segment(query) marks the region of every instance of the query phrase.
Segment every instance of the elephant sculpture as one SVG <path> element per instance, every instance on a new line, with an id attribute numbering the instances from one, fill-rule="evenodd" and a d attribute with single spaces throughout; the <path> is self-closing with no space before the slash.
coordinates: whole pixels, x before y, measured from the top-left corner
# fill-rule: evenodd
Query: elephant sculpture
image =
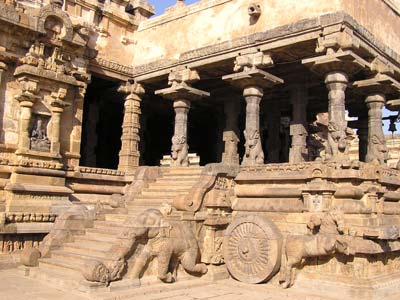
<path id="1" fill-rule="evenodd" d="M 324 256 L 331 255 L 335 253 L 343 253 L 347 255 L 352 254 L 345 238 L 342 234 L 344 229 L 344 214 L 340 210 L 334 209 L 326 213 L 321 219 L 318 215 L 313 215 L 307 225 L 308 229 L 311 231 L 312 235 L 299 236 L 293 235 L 288 235 L 285 240 L 282 256 L 282 263 L 279 280 L 283 288 L 287 288 L 293 285 L 294 281 L 294 268 L 300 264 L 304 258 Z"/>
<path id="2" fill-rule="evenodd" d="M 114 246 L 110 251 L 113 256 L 113 262 L 106 265 L 100 262 L 96 263 L 91 262 L 85 269 L 83 274 L 86 279 L 90 281 L 96 281 L 106 283 L 122 278 L 123 270 L 126 265 L 126 261 L 134 248 L 135 244 L 140 240 L 145 241 L 145 245 L 135 259 L 132 267 L 128 272 L 127 277 L 136 285 L 140 285 L 139 278 L 149 261 L 153 258 L 157 258 L 158 262 L 158 277 L 162 282 L 171 283 L 175 281 L 173 272 L 179 262 L 187 272 L 203 274 L 207 273 L 207 268 L 205 264 L 197 263 L 197 259 L 199 254 L 199 249 L 197 241 L 191 229 L 183 223 L 179 221 L 171 222 L 167 221 L 162 213 L 156 209 L 148 209 L 139 215 L 132 223 L 128 224 L 127 228 L 122 234 L 119 244 Z"/>

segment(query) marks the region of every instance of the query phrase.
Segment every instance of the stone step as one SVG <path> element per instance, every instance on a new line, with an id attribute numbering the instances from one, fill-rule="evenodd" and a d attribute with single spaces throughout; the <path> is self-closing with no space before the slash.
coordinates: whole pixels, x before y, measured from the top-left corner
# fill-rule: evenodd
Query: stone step
<path id="1" fill-rule="evenodd" d="M 91 240 L 98 241 L 115 242 L 118 237 L 118 233 L 114 233 L 100 232 L 87 231 L 85 235 L 85 236 L 81 237 L 86 240 L 86 239 Z M 121 231 L 120 229 L 119 233 Z"/>
<path id="2" fill-rule="evenodd" d="M 185 191 L 181 191 L 171 190 L 168 191 L 164 190 L 155 190 L 147 189 L 143 191 L 142 191 L 140 195 L 138 196 L 144 196 L 163 197 L 174 197 L 177 195 L 181 194 L 185 194 Z"/>
<path id="3" fill-rule="evenodd" d="M 163 179 L 174 180 L 189 180 L 187 179 L 193 180 L 197 180 L 201 177 L 197 174 L 166 174 L 161 178 L 159 180 Z M 158 181 L 157 179 L 156 182 Z"/>
<path id="4" fill-rule="evenodd" d="M 52 258 L 41 258 L 39 262 L 39 268 L 42 269 L 50 269 L 50 270 L 63 272 L 63 271 L 67 274 L 73 275 L 74 274 L 81 273 L 83 267 L 84 266 L 78 263 L 72 263 L 72 264 L 68 261 L 61 260 Z"/>
<path id="5" fill-rule="evenodd" d="M 107 227 L 103 226 L 105 227 L 98 227 L 90 228 L 85 231 L 88 233 L 95 233 L 107 235 L 114 236 L 121 232 L 121 228 L 125 227 L 123 226 Z"/>
<path id="6" fill-rule="evenodd" d="M 94 222 L 94 226 L 93 228 L 101 229 L 102 228 L 112 229 L 113 228 L 120 228 L 124 226 L 124 222 L 121 220 L 113 221 L 97 220 L 95 221 Z"/>
<path id="7" fill-rule="evenodd" d="M 90 249 L 82 247 L 81 246 L 80 244 L 73 244 L 69 245 L 65 244 L 62 248 L 62 250 L 72 253 L 81 254 L 85 255 L 89 253 L 94 256 L 97 257 L 102 257 L 106 258 L 109 254 L 109 252 L 107 251 L 95 249 Z"/>
<path id="8" fill-rule="evenodd" d="M 84 248 L 88 251 L 94 250 L 107 251 L 111 249 L 112 243 L 106 241 L 90 240 L 86 237 L 86 239 L 83 235 L 82 237 L 77 237 L 73 243 L 69 243 L 68 242 L 69 246 L 73 245 L 79 245 L 80 248 Z"/>
<path id="9" fill-rule="evenodd" d="M 152 191 L 152 190 L 156 191 L 160 190 L 167 191 L 177 191 L 186 192 L 190 190 L 195 183 L 195 182 L 187 184 L 181 184 L 181 182 L 178 186 L 168 183 L 164 183 L 166 182 L 162 183 L 151 183 L 149 186 L 146 190 L 148 190 Z"/>
<path id="10" fill-rule="evenodd" d="M 93 255 L 92 253 L 87 253 L 85 254 L 70 252 L 63 250 L 52 251 L 54 252 L 51 255 L 51 259 L 53 259 L 57 261 L 62 261 L 69 264 L 74 265 L 85 266 L 85 263 L 90 260 L 94 260 L 104 262 L 106 263 L 111 261 L 107 255 L 102 257 Z"/>
<path id="11" fill-rule="evenodd" d="M 127 214 L 106 214 L 105 217 L 105 221 L 112 221 L 124 223 L 127 216 L 125 215 Z"/>
<path id="12" fill-rule="evenodd" d="M 85 280 L 80 272 L 76 270 L 61 268 L 55 268 L 46 264 L 42 264 L 37 268 L 33 268 L 30 272 L 30 276 L 41 281 L 54 286 L 58 286 L 64 288 L 73 289 L 77 289 L 80 285 L 81 282 L 85 281 Z"/>
<path id="13" fill-rule="evenodd" d="M 167 170 L 162 172 L 163 176 L 176 175 L 183 175 L 181 176 L 190 175 L 195 175 L 199 176 L 202 174 L 203 170 L 204 169 L 191 168 L 187 168 L 189 169 L 173 169 Z"/>

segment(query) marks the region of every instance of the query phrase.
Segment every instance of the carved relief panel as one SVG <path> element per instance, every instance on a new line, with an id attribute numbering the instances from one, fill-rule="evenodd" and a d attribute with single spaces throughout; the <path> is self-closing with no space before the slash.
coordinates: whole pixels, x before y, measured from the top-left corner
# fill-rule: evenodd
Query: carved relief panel
<path id="1" fill-rule="evenodd" d="M 48 127 L 50 123 L 50 117 L 45 115 L 38 114 L 34 114 L 31 121 L 30 134 L 30 149 L 35 151 L 46 152 L 50 152 L 50 148 L 51 144 L 50 140 L 48 136 Z"/>

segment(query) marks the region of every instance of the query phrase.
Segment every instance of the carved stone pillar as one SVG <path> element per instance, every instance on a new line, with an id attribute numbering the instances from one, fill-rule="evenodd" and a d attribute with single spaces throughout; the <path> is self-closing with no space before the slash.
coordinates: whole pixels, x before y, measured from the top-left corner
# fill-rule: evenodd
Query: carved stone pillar
<path id="1" fill-rule="evenodd" d="M 388 152 L 382 126 L 382 109 L 386 101 L 385 93 L 389 95 L 397 92 L 400 90 L 400 83 L 393 78 L 385 74 L 377 73 L 374 77 L 359 81 L 354 82 L 353 86 L 356 92 L 361 94 L 366 97 L 365 102 L 368 109 L 368 139 L 367 154 L 365 158 L 365 162 L 373 162 L 381 164 L 384 164 L 388 158 Z"/>
<path id="2" fill-rule="evenodd" d="M 306 141 L 308 135 L 307 122 L 307 104 L 308 102 L 306 90 L 300 87 L 295 87 L 292 92 L 291 98 L 292 108 L 292 121 L 290 125 L 290 134 L 292 138 L 291 148 L 289 154 L 289 163 L 297 163 L 302 162 L 307 160 L 308 155 L 308 151 Z"/>
<path id="3" fill-rule="evenodd" d="M 124 107 L 124 117 L 122 126 L 121 149 L 119 155 L 119 164 L 118 169 L 122 171 L 127 171 L 131 170 L 135 167 L 139 166 L 140 154 L 139 150 L 140 134 L 141 99 L 141 95 L 145 93 L 144 89 L 140 84 L 134 83 L 128 83 L 120 87 L 119 91 L 128 94 L 125 100 Z"/>
<path id="4" fill-rule="evenodd" d="M 363 117 L 359 117 L 357 121 L 357 133 L 359 140 L 359 161 L 365 161 L 367 153 L 368 145 L 368 118 Z"/>
<path id="5" fill-rule="evenodd" d="M 348 85 L 348 76 L 356 73 L 367 66 L 368 63 L 350 50 L 343 51 L 336 51 L 336 49 L 330 48 L 329 49 L 323 48 L 322 51 L 326 51 L 326 55 L 303 60 L 302 63 L 310 67 L 312 71 L 325 76 L 325 83 L 329 92 L 328 97 L 329 101 L 328 106 L 329 113 L 328 132 L 328 138 L 326 150 L 326 159 L 336 161 L 349 160 L 348 154 L 349 146 L 353 133 L 351 129 L 347 127 L 347 122 L 345 118 L 345 91 Z"/>
<path id="6" fill-rule="evenodd" d="M 70 137 L 70 144 L 69 153 L 64 153 L 68 159 L 67 161 L 68 167 L 75 167 L 79 166 L 80 151 L 81 147 L 82 135 L 82 127 L 84 104 L 84 100 L 87 88 L 87 84 L 82 82 L 80 86 L 77 88 L 74 101 L 73 102 L 73 126 Z"/>
<path id="7" fill-rule="evenodd" d="M 64 111 L 65 107 L 69 106 L 69 104 L 62 100 L 66 98 L 67 90 L 61 87 L 58 92 L 52 94 L 53 99 L 51 103 L 50 102 L 52 115 L 51 120 L 51 127 L 52 127 L 50 140 L 51 144 L 50 150 L 54 155 L 59 156 L 60 154 L 60 146 L 61 124 L 61 115 Z"/>
<path id="8" fill-rule="evenodd" d="M 188 140 L 187 131 L 188 114 L 191 104 L 190 102 L 211 95 L 208 93 L 194 88 L 188 85 L 188 84 L 201 79 L 196 71 L 185 68 L 178 68 L 172 71 L 169 76 L 169 84 L 172 87 L 156 91 L 155 94 L 160 95 L 165 98 L 173 101 L 173 105 L 175 112 L 175 121 L 174 136 L 172 137 L 171 158 L 171 166 L 189 166 L 188 153 L 189 149 L 187 141 Z"/>
<path id="9" fill-rule="evenodd" d="M 189 166 L 188 155 L 188 137 L 187 133 L 188 121 L 188 113 L 191 105 L 189 100 L 184 99 L 178 99 L 174 100 L 173 104 L 175 115 L 174 134 L 172 140 L 172 145 L 171 149 L 172 157 L 172 166 Z M 178 160 L 178 155 L 182 156 Z"/>
<path id="10" fill-rule="evenodd" d="M 366 116 L 362 115 L 358 117 L 358 120 L 355 120 L 349 121 L 349 126 L 352 128 L 357 129 L 358 143 L 358 157 L 359 161 L 365 162 L 366 154 L 367 154 L 368 140 L 368 119 Z M 354 112 L 351 114 L 354 115 Z"/>
<path id="11" fill-rule="evenodd" d="M 24 77 L 19 80 L 22 86 L 22 93 L 15 97 L 18 102 L 20 106 L 19 127 L 19 133 L 17 154 L 25 153 L 29 150 L 30 146 L 30 135 L 29 131 L 31 122 L 32 112 L 32 108 L 39 97 L 36 95 L 38 91 L 38 82 L 32 79 L 28 79 Z"/>
<path id="12" fill-rule="evenodd" d="M 385 103 L 386 99 L 384 94 L 378 94 L 373 94 L 367 97 L 365 101 L 368 108 L 368 142 L 367 153 L 365 161 L 368 162 L 376 162 L 382 164 L 386 163 L 388 156 L 388 151 L 382 126 L 382 109 Z"/>
<path id="13" fill-rule="evenodd" d="M 260 130 L 260 103 L 264 93 L 263 89 L 274 85 L 283 83 L 283 80 L 258 68 L 272 65 L 273 62 L 270 56 L 261 52 L 255 51 L 254 53 L 238 56 L 235 61 L 234 71 L 238 73 L 223 76 L 223 79 L 240 88 L 243 89 L 243 93 L 246 103 L 246 127 L 244 133 L 246 141 L 245 142 L 245 154 L 243 158 L 242 165 L 255 165 L 264 163 L 264 153 L 262 148 L 262 144 Z"/>
<path id="14" fill-rule="evenodd" d="M 247 165 L 264 164 L 264 153 L 262 147 L 261 137 L 260 130 L 260 103 L 262 99 L 263 95 L 263 89 L 258 86 L 250 86 L 245 88 L 244 87 L 243 95 L 245 99 L 246 103 L 246 125 L 244 135 L 246 140 L 245 145 L 245 154 L 243 158 L 242 165 Z"/>
<path id="15" fill-rule="evenodd" d="M 345 104 L 345 91 L 348 85 L 348 76 L 346 73 L 338 71 L 329 72 L 325 77 L 325 83 L 329 92 L 328 97 L 329 101 L 328 106 L 329 119 L 328 130 L 328 140 L 327 159 L 336 160 L 343 160 L 347 159 L 348 150 L 347 131 L 347 122 L 345 118 L 346 113 Z"/>
<path id="16" fill-rule="evenodd" d="M 266 163 L 280 163 L 280 155 L 281 145 L 280 132 L 281 112 L 278 106 L 273 104 L 268 104 L 264 107 L 265 111 L 265 123 L 267 130 L 267 138 L 265 142 L 266 156 Z"/>
<path id="17" fill-rule="evenodd" d="M 225 101 L 224 106 L 225 120 L 226 120 L 225 124 L 225 128 L 223 134 L 224 147 L 224 151 L 222 155 L 222 162 L 228 164 L 234 164 L 239 165 L 238 143 L 240 139 L 239 138 L 238 118 L 239 112 L 239 102 L 235 100 L 231 100 L 229 101 Z"/>
<path id="18" fill-rule="evenodd" d="M 0 61 L 0 86 L 1 88 L 3 77 L 3 73 L 8 69 L 7 65 L 3 62 Z"/>

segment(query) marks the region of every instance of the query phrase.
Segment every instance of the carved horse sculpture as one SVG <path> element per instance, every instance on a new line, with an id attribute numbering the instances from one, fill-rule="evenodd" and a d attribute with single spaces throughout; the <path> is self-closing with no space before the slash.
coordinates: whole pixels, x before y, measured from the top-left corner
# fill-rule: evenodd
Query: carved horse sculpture
<path id="1" fill-rule="evenodd" d="M 287 236 L 284 245 L 284 250 L 282 256 L 282 265 L 279 280 L 283 288 L 287 288 L 293 285 L 294 281 L 294 268 L 300 264 L 304 258 L 330 255 L 337 252 L 349 255 L 349 247 L 340 234 L 342 234 L 344 229 L 344 213 L 336 209 L 333 209 L 327 213 L 321 218 L 316 215 L 312 216 L 307 226 L 313 235 L 298 236 L 292 235 Z"/>
<path id="2" fill-rule="evenodd" d="M 132 251 L 135 244 L 138 239 L 145 239 L 146 243 L 142 250 L 136 258 L 132 269 L 128 271 L 127 277 L 136 285 L 140 284 L 139 278 L 150 259 L 157 258 L 158 262 L 158 278 L 164 282 L 170 283 L 175 281 L 171 267 L 171 262 L 181 263 L 184 269 L 190 273 L 196 273 L 205 274 L 207 270 L 206 264 L 196 263 L 199 253 L 199 249 L 196 238 L 189 227 L 178 221 L 173 224 L 166 221 L 162 213 L 156 209 L 148 209 L 138 216 L 134 222 L 128 226 L 126 231 L 123 234 L 125 241 L 113 248 L 114 262 L 106 266 L 99 262 L 97 264 L 93 263 L 84 271 L 83 275 L 87 280 L 107 283 L 121 278 L 127 257 Z"/>

